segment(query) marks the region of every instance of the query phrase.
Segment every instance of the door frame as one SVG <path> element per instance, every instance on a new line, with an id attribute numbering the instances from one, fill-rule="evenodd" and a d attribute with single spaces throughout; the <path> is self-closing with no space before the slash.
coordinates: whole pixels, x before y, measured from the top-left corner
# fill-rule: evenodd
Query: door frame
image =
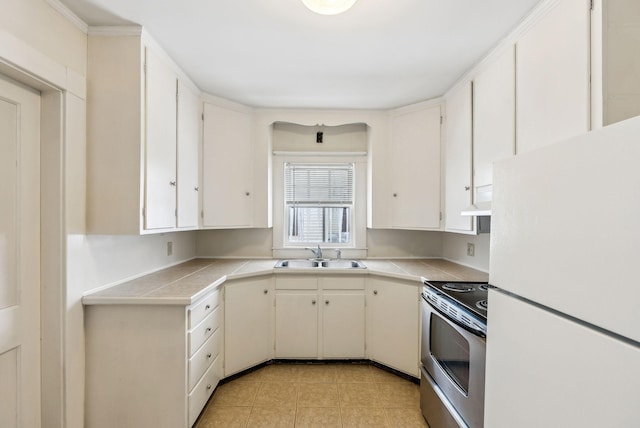
<path id="1" fill-rule="evenodd" d="M 41 421 L 46 421 L 49 427 L 63 427 L 65 423 L 65 348 L 66 286 L 66 241 L 64 192 L 65 118 L 66 90 L 48 83 L 47 74 L 39 76 L 13 64 L 9 59 L 0 54 L 0 73 L 41 93 L 40 143 L 40 169 L 41 203 L 40 214 L 41 230 L 40 234 L 41 244 L 40 252 L 41 260 L 40 288 L 41 360 Z"/>

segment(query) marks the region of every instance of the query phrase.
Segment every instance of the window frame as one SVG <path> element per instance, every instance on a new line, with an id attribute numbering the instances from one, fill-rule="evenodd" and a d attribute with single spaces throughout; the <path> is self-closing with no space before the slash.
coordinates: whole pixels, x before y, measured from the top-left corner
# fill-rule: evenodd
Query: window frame
<path id="1" fill-rule="evenodd" d="M 366 154 L 343 154 L 337 153 L 329 155 L 321 154 L 288 153 L 282 154 L 274 153 L 272 167 L 273 179 L 272 183 L 273 197 L 273 254 L 275 258 L 296 257 L 307 257 L 311 254 L 305 248 L 316 247 L 318 243 L 302 243 L 288 242 L 287 233 L 288 235 L 285 197 L 284 166 L 287 163 L 314 164 L 323 164 L 352 163 L 354 168 L 353 175 L 353 207 L 351 215 L 351 231 L 352 237 L 350 243 L 320 243 L 321 248 L 347 250 L 350 257 L 366 257 L 366 225 L 367 193 L 366 180 L 368 167 Z M 327 253 L 326 257 L 333 257 L 334 253 Z"/>

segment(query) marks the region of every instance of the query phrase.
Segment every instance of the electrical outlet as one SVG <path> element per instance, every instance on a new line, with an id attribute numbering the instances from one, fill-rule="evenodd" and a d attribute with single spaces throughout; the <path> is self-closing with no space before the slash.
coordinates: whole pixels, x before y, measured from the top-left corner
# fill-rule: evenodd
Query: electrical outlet
<path id="1" fill-rule="evenodd" d="M 472 243 L 467 243 L 467 256 L 469 256 L 473 257 L 475 254 L 475 245 Z"/>
<path id="2" fill-rule="evenodd" d="M 172 241 L 168 241 L 167 244 L 167 256 L 171 256 L 173 253 L 173 245 Z"/>

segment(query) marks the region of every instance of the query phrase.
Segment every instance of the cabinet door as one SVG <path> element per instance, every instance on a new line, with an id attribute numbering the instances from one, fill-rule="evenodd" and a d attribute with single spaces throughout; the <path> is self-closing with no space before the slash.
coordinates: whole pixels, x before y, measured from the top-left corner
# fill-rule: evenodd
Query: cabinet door
<path id="1" fill-rule="evenodd" d="M 405 284 L 373 278 L 368 280 L 366 295 L 367 350 L 368 358 L 419 378 L 419 357 L 420 301 L 419 284 Z"/>
<path id="2" fill-rule="evenodd" d="M 322 304 L 322 334 L 323 358 L 364 358 L 365 354 L 365 299 L 363 291 L 356 293 L 343 294 L 337 293 L 323 293 Z"/>
<path id="3" fill-rule="evenodd" d="M 319 304 L 317 292 L 279 292 L 276 296 L 276 308 L 275 313 L 276 323 L 275 348 L 276 358 L 316 358 L 318 354 L 318 308 Z"/>
<path id="4" fill-rule="evenodd" d="M 473 160 L 474 178 L 473 182 L 475 187 L 492 185 L 493 162 L 515 155 L 515 52 L 513 46 L 497 59 L 485 70 L 475 78 L 473 88 Z"/>
<path id="5" fill-rule="evenodd" d="M 225 376 L 244 370 L 272 358 L 273 352 L 273 308 L 274 290 L 271 278 L 264 279 L 240 280 L 225 284 Z"/>
<path id="6" fill-rule="evenodd" d="M 518 40 L 516 57 L 517 93 L 517 153 L 523 153 L 554 142 L 585 133 L 589 131 L 590 104 L 590 0 L 565 0 L 559 2 L 538 22 Z"/>
<path id="7" fill-rule="evenodd" d="M 203 226 L 215 228 L 248 227 L 252 225 L 252 184 L 253 170 L 251 144 L 252 132 L 252 120 L 250 114 L 205 103 L 204 108 L 203 151 Z"/>
<path id="8" fill-rule="evenodd" d="M 473 228 L 472 218 L 467 216 L 461 216 L 461 211 L 472 204 L 472 197 L 472 90 L 471 83 L 466 83 L 446 100 L 445 141 L 445 231 L 470 232 Z"/>
<path id="9" fill-rule="evenodd" d="M 391 208 L 392 227 L 403 229 L 436 229 L 440 227 L 440 125 L 441 119 L 440 106 L 395 115 L 392 119 L 391 140 L 392 167 L 390 172 L 392 181 Z"/>
<path id="10" fill-rule="evenodd" d="M 178 81 L 177 135 L 177 172 L 178 176 L 177 183 L 177 227 L 182 228 L 196 228 L 198 224 L 199 156 L 199 141 L 200 111 L 198 94 L 181 81 Z"/>
<path id="11" fill-rule="evenodd" d="M 177 76 L 174 71 L 156 54 L 152 50 L 147 48 L 146 53 L 146 134 L 145 157 L 145 229 L 176 228 L 176 111 Z"/>

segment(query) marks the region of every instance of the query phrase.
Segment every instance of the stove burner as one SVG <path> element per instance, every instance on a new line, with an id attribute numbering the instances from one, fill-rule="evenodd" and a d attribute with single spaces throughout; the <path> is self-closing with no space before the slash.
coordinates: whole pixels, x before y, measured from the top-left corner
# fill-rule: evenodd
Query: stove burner
<path id="1" fill-rule="evenodd" d="M 481 300 L 477 302 L 476 303 L 476 307 L 483 310 L 488 310 L 488 301 L 486 300 Z"/>
<path id="2" fill-rule="evenodd" d="M 462 283 L 447 283 L 443 285 L 442 286 L 443 289 L 455 292 L 465 293 L 469 292 L 474 291 L 475 287 L 474 284 Z"/>

